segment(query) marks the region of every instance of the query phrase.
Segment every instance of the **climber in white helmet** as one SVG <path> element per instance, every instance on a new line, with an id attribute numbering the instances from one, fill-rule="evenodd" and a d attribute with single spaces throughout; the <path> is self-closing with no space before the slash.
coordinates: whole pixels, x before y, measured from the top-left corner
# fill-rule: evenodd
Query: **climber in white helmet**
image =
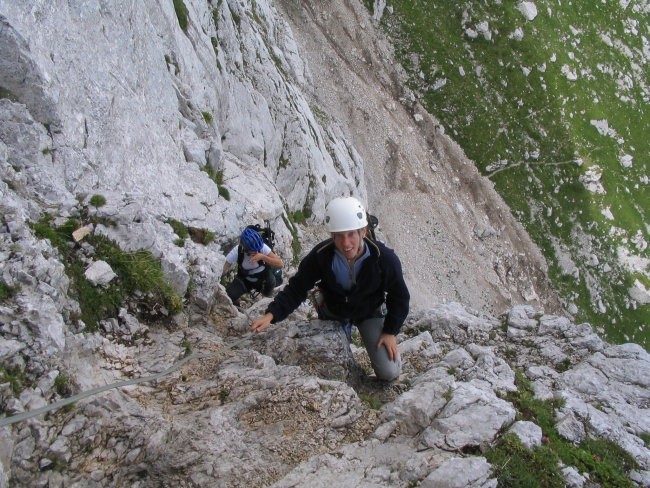
<path id="1" fill-rule="evenodd" d="M 326 208 L 325 223 L 331 237 L 315 246 L 301 262 L 296 273 L 284 288 L 267 307 L 264 315 L 254 320 L 251 325 L 252 331 L 259 332 L 265 330 L 272 324 L 282 321 L 304 301 L 315 286 L 319 289 L 321 298 L 316 306 L 320 319 L 340 321 L 350 341 L 352 324 L 358 328 L 377 378 L 382 380 L 391 381 L 397 378 L 401 371 L 401 361 L 398 354 L 396 337 L 408 314 L 410 295 L 403 277 L 400 261 L 392 249 L 369 237 L 367 214 L 362 204 L 355 197 L 340 197 L 332 200 Z"/>

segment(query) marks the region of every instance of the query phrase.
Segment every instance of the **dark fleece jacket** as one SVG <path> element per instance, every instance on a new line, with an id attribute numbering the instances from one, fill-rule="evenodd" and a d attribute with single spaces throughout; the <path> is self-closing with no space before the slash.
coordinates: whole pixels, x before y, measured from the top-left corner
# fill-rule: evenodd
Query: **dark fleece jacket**
<path id="1" fill-rule="evenodd" d="M 409 309 L 410 294 L 404 280 L 399 259 L 393 250 L 381 243 L 366 238 L 365 242 L 371 254 L 364 260 L 358 274 L 356 284 L 347 292 L 336 281 L 332 268 L 335 246 L 333 240 L 329 239 L 316 245 L 301 262 L 295 275 L 290 279 L 285 287 L 268 306 L 266 311 L 273 314 L 273 323 L 282 321 L 306 299 L 309 292 L 317 283 L 323 293 L 326 307 L 330 313 L 342 319 L 349 319 L 357 322 L 372 316 L 380 305 L 385 302 L 387 313 L 384 319 L 383 332 L 396 335 L 406 319 Z"/>

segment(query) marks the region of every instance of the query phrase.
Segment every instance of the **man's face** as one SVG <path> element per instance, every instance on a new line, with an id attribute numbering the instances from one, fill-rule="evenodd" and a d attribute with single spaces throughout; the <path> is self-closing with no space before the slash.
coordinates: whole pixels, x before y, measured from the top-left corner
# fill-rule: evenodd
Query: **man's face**
<path id="1" fill-rule="evenodd" d="M 331 233 L 336 247 L 348 260 L 354 259 L 359 253 L 362 240 L 365 233 L 365 229 L 361 230 L 355 230 Z"/>

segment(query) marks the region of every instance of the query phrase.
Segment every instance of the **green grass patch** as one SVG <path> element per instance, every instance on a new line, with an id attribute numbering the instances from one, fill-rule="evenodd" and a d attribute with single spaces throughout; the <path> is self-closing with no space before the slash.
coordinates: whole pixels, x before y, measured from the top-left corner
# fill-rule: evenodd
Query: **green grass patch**
<path id="1" fill-rule="evenodd" d="M 650 347 L 650 305 L 633 304 L 629 298 L 630 272 L 617 257 L 619 247 L 641 258 L 650 259 L 650 250 L 633 244 L 636 235 L 650 241 L 647 225 L 650 211 L 650 188 L 646 181 L 650 150 L 650 112 L 644 109 L 650 96 L 647 70 L 638 67 L 645 66 L 643 38 L 631 26 L 647 25 L 645 14 L 637 9 L 624 8 L 617 2 L 536 2 L 537 16 L 528 22 L 512 3 L 397 0 L 390 3 L 394 14 L 383 13 L 382 24 L 395 43 L 397 57 L 409 74 L 409 85 L 426 108 L 434 114 L 484 175 L 488 176 L 550 262 L 552 280 L 562 297 L 578 306 L 577 321 L 587 321 L 606 334 L 607 339 L 614 342 L 633 341 Z M 577 279 L 564 275 L 559 266 L 558 246 L 562 246 L 580 271 Z M 581 180 L 594 171 L 604 193 L 589 192 Z M 590 267 L 587 257 L 597 255 L 600 265 Z M 371 10 L 375 2 L 367 0 L 363 3 Z"/>
<path id="2" fill-rule="evenodd" d="M 500 487 L 534 487 L 563 488 L 565 484 L 562 474 L 558 466 L 559 457 L 549 448 L 544 446 L 533 450 L 529 450 L 523 446 L 515 434 L 506 434 L 497 448 L 486 453 L 486 458 L 492 465 Z"/>
<path id="3" fill-rule="evenodd" d="M 182 0 L 173 0 L 173 4 L 179 24 L 182 30 L 186 32 L 188 27 L 189 21 L 189 12 L 186 6 Z"/>
<path id="4" fill-rule="evenodd" d="M 588 473 L 591 480 L 609 487 L 634 487 L 627 474 L 638 466 L 635 460 L 617 444 L 605 439 L 587 439 L 579 445 L 575 445 L 560 437 L 555 428 L 554 411 L 564 404 L 558 400 L 541 400 L 534 397 L 531 383 L 521 371 L 516 371 L 516 383 L 518 390 L 507 394 L 505 398 L 517 408 L 517 420 L 526 420 L 534 422 L 541 427 L 544 437 L 544 445 L 532 450 L 524 448 L 515 434 L 505 435 L 494 449 L 484 455 L 493 466 L 500 486 L 509 487 L 564 487 L 564 479 L 558 467 L 560 462 L 577 468 L 580 473 Z"/>
<path id="5" fill-rule="evenodd" d="M 69 220 L 59 227 L 52 226 L 52 217 L 46 216 L 31 226 L 37 238 L 48 239 L 60 253 L 68 275 L 71 280 L 71 291 L 79 303 L 81 311 L 80 317 L 90 332 L 97 331 L 99 321 L 115 316 L 127 297 L 144 294 L 148 304 L 162 304 L 173 315 L 180 312 L 183 307 L 182 300 L 165 280 L 159 260 L 153 257 L 150 251 L 140 250 L 129 252 L 122 251 L 115 242 L 100 234 L 90 234 L 85 241 L 95 249 L 94 260 L 106 260 L 118 277 L 106 287 L 96 287 L 84 277 L 84 266 L 72 241 L 72 232 L 80 226 L 79 221 Z"/>
<path id="6" fill-rule="evenodd" d="M 12 390 L 15 395 L 19 395 L 25 388 L 30 387 L 32 383 L 29 380 L 25 372 L 17 368 L 8 368 L 0 367 L 0 383 L 10 383 Z"/>

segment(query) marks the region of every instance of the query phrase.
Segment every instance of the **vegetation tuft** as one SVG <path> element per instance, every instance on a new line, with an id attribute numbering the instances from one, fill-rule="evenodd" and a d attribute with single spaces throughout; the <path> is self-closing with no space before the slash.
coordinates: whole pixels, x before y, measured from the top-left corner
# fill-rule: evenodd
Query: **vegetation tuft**
<path id="1" fill-rule="evenodd" d="M 359 393 L 359 398 L 371 409 L 376 410 L 380 410 L 384 403 L 378 398 L 370 393 L 366 393 L 362 392 L 363 393 Z"/>
<path id="2" fill-rule="evenodd" d="M 14 102 L 18 102 L 18 99 L 10 90 L 0 86 L 0 99 L 4 98 L 10 100 Z"/>
<path id="3" fill-rule="evenodd" d="M 188 27 L 189 19 L 189 12 L 186 6 L 182 0 L 173 0 L 174 7 L 177 17 L 180 26 L 182 30 L 186 32 Z"/>
<path id="4" fill-rule="evenodd" d="M 160 263 L 149 251 L 143 250 L 128 252 L 122 251 L 114 241 L 100 234 L 90 234 L 85 241 L 94 248 L 94 259 L 106 261 L 117 275 L 117 279 L 105 287 L 96 287 L 84 277 L 84 265 L 74 245 L 71 235 L 81 224 L 72 218 L 59 227 L 54 227 L 51 216 L 46 216 L 31 226 L 36 236 L 43 239 L 49 239 L 52 244 L 61 254 L 66 268 L 66 272 L 70 278 L 73 292 L 79 303 L 81 311 L 81 318 L 87 330 L 93 332 L 98 330 L 98 322 L 106 318 L 115 316 L 127 297 L 140 296 L 139 300 L 145 303 L 151 308 L 164 306 L 171 315 L 181 312 L 183 305 L 182 300 L 165 280 Z"/>
<path id="5" fill-rule="evenodd" d="M 54 383 L 54 387 L 56 391 L 60 396 L 64 397 L 68 397 L 72 395 L 72 386 L 68 377 L 60 373 L 55 379 Z"/>
<path id="6" fill-rule="evenodd" d="M 210 178 L 214 181 L 217 186 L 218 190 L 218 194 L 229 202 L 230 198 L 229 190 L 224 186 L 223 181 L 223 171 L 215 171 L 211 166 L 207 165 L 201 169 L 206 172 Z"/>
<path id="7" fill-rule="evenodd" d="M 31 384 L 25 372 L 18 368 L 5 368 L 0 366 L 0 384 L 5 383 L 9 383 L 14 394 L 18 395 L 25 389 L 31 386 Z"/>
<path id="8" fill-rule="evenodd" d="M 300 256 L 302 249 L 298 234 L 298 231 L 295 224 L 292 219 L 292 214 L 287 212 L 288 218 L 283 215 L 283 220 L 285 224 L 290 231 L 292 235 L 292 244 L 291 242 L 293 258 L 292 259 L 292 264 L 297 266 L 300 260 Z"/>
<path id="9" fill-rule="evenodd" d="M 19 288 L 17 287 L 13 287 L 8 285 L 3 281 L 0 280 L 0 300 L 2 300 L 10 298 L 16 295 L 19 290 Z"/>
<path id="10" fill-rule="evenodd" d="M 106 203 L 106 198 L 103 196 L 98 194 L 94 194 L 90 199 L 88 203 L 96 208 L 103 207 Z"/>
<path id="11" fill-rule="evenodd" d="M 203 110 L 202 115 L 204 119 L 204 120 L 208 125 L 212 123 L 213 117 L 211 113 Z"/>
<path id="12" fill-rule="evenodd" d="M 575 466 L 580 473 L 588 473 L 590 479 L 604 486 L 613 487 L 634 487 L 626 473 L 637 467 L 635 460 L 617 444 L 605 439 L 587 439 L 579 445 L 575 445 L 559 436 L 555 427 L 554 410 L 563 406 L 562 400 L 542 400 L 535 398 L 530 382 L 521 371 L 516 371 L 516 384 L 519 390 L 507 394 L 506 399 L 514 404 L 518 412 L 517 419 L 532 421 L 542 428 L 544 445 L 532 450 L 525 449 L 515 434 L 506 434 L 497 446 L 484 455 L 493 466 L 500 486 L 507 487 L 565 487 L 565 482 L 559 467 L 560 461 L 568 466 Z"/>
<path id="13" fill-rule="evenodd" d="M 186 237 L 191 237 L 192 241 L 199 244 L 207 245 L 215 240 L 215 233 L 206 229 L 194 227 L 189 227 L 177 220 L 170 218 L 168 218 L 165 222 L 173 228 L 175 234 L 180 237 L 175 242 L 179 247 L 183 247 Z"/>

